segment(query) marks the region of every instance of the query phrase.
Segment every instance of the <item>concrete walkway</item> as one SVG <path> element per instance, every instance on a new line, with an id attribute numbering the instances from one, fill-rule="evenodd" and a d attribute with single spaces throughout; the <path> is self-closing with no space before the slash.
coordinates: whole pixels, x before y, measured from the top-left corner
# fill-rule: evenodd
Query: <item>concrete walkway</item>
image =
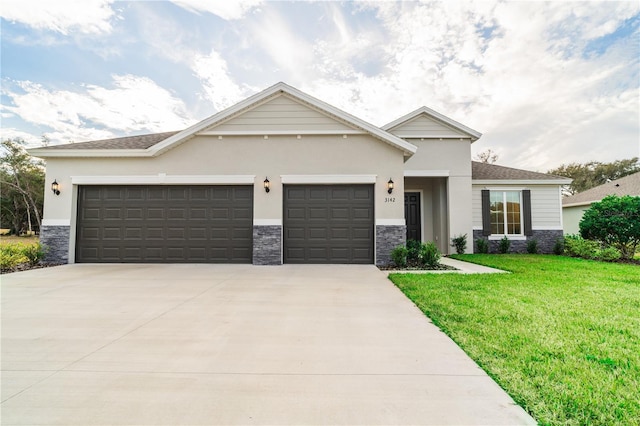
<path id="1" fill-rule="evenodd" d="M 65 265 L 0 276 L 2 301 L 1 398 L 2 425 L 39 424 L 43 425 L 280 424 L 536 424 L 533 420 L 445 335 L 441 332 L 374 266 L 309 265 L 268 267 L 221 265 Z"/>

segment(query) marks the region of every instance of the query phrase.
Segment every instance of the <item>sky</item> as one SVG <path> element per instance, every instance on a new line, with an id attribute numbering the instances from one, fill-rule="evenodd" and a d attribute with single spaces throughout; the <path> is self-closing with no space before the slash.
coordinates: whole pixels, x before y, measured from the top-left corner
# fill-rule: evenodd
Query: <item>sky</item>
<path id="1" fill-rule="evenodd" d="M 640 156 L 640 2 L 437 1 L 431 2 L 357 1 L 172 0 L 166 1 L 60 0 L 2 0 L 0 6 L 1 42 L 0 137 L 24 139 L 29 146 L 39 146 L 45 136 L 50 145 L 177 130 L 181 130 L 281 81 L 379 127 L 424 105 L 484 134 L 472 147 L 473 154 L 490 149 L 498 154 L 498 164 L 544 172 L 565 163 L 596 161 L 606 162 Z"/>

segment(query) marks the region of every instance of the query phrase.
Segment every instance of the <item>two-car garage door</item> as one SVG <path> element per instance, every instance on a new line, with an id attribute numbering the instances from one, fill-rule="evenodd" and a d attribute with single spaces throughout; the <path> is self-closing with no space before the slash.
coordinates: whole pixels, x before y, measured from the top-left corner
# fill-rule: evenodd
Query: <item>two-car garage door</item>
<path id="1" fill-rule="evenodd" d="M 195 186 L 79 186 L 76 246 L 76 262 L 189 263 L 252 263 L 253 186 Z"/>
<path id="2" fill-rule="evenodd" d="M 76 262 L 135 263 L 162 262 L 175 263 L 251 263 L 253 250 L 253 186 L 208 186 L 204 185 L 158 186 L 105 186 L 79 186 L 76 246 Z M 283 263 L 374 263 L 374 196 L 373 185 L 285 185 L 283 197 Z M 257 240 L 255 250 L 261 249 Z"/>

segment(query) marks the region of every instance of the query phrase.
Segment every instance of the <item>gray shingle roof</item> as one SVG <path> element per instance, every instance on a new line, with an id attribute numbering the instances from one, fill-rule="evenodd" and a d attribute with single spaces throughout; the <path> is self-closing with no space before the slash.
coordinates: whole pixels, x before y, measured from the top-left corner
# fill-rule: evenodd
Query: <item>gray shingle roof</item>
<path id="1" fill-rule="evenodd" d="M 567 178 L 554 175 L 536 172 L 520 169 L 511 168 L 497 165 L 472 161 L 472 179 L 475 180 L 550 180 L 567 179 Z"/>
<path id="2" fill-rule="evenodd" d="M 565 198 L 563 200 L 563 206 L 578 204 L 588 204 L 599 201 L 608 195 L 616 195 L 620 196 L 625 195 L 640 196 L 640 172 L 618 179 Z"/>
<path id="3" fill-rule="evenodd" d="M 116 138 L 83 142 L 60 145 L 55 145 L 40 149 L 85 149 L 146 149 L 174 135 L 179 132 L 175 131 L 173 132 L 168 132 Z"/>

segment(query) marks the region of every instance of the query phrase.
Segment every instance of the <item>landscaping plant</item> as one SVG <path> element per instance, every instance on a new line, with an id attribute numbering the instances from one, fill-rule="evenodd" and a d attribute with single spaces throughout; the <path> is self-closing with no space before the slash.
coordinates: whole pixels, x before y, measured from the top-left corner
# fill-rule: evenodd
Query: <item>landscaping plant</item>
<path id="1" fill-rule="evenodd" d="M 579 224 L 580 232 L 582 238 L 601 241 L 608 246 L 613 246 L 619 250 L 623 258 L 632 259 L 640 242 L 640 196 L 620 196 L 610 195 L 595 203 L 585 212 Z"/>
<path id="2" fill-rule="evenodd" d="M 478 238 L 480 239 L 476 239 L 476 246 L 477 252 L 483 254 L 487 254 L 489 251 L 489 245 L 487 240 L 483 238 Z"/>
<path id="3" fill-rule="evenodd" d="M 537 240 L 533 239 L 527 242 L 527 253 L 532 254 L 537 254 L 538 252 L 538 244 Z"/>
<path id="4" fill-rule="evenodd" d="M 396 247 L 391 251 L 391 258 L 395 265 L 399 267 L 403 268 L 407 266 L 407 261 L 408 249 L 404 245 L 400 245 Z"/>
<path id="5" fill-rule="evenodd" d="M 507 236 L 505 235 L 499 242 L 499 252 L 503 254 L 509 253 L 509 249 L 511 245 L 511 242 Z"/>
<path id="6" fill-rule="evenodd" d="M 441 254 L 433 241 L 421 244 L 419 255 L 420 262 L 425 266 L 430 268 L 434 268 L 438 266 Z"/>
<path id="7" fill-rule="evenodd" d="M 557 238 L 555 242 L 553 248 L 553 253 L 556 255 L 561 255 L 564 253 L 565 249 L 565 242 L 564 238 Z"/>
<path id="8" fill-rule="evenodd" d="M 421 245 L 420 241 L 410 239 L 406 243 L 406 247 L 408 251 L 407 254 L 407 261 L 410 263 L 414 263 L 419 261 L 419 253 Z"/>
<path id="9" fill-rule="evenodd" d="M 455 248 L 457 254 L 464 254 L 467 246 L 467 234 L 463 234 L 463 235 L 454 236 L 451 240 L 451 246 Z"/>

